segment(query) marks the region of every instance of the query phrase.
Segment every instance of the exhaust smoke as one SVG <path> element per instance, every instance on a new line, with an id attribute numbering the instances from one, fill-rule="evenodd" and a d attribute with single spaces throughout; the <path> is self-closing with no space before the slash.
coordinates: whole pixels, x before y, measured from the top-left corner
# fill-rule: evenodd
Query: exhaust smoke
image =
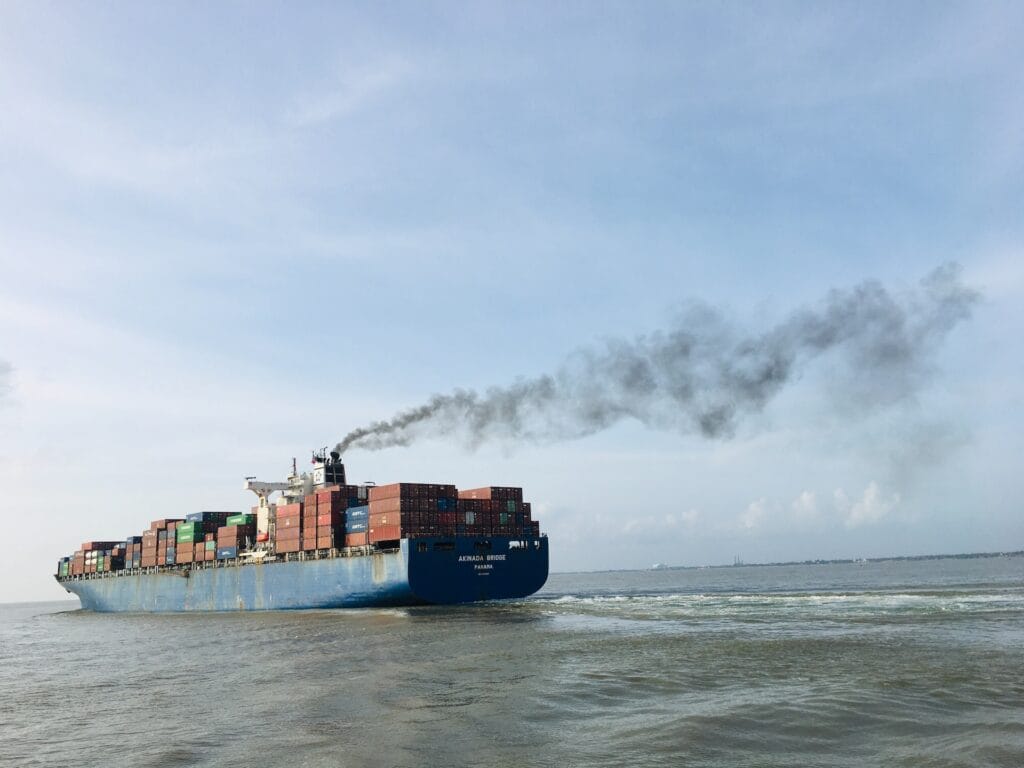
<path id="1" fill-rule="evenodd" d="M 711 438 L 731 436 L 744 415 L 758 412 L 811 361 L 827 353 L 835 353 L 839 387 L 857 408 L 878 408 L 905 399 L 923 386 L 933 353 L 954 325 L 968 317 L 980 294 L 960 283 L 960 266 L 950 263 L 931 272 L 910 294 L 893 294 L 877 281 L 866 281 L 849 290 L 832 289 L 816 307 L 797 311 L 782 322 L 762 332 L 743 333 L 710 307 L 692 303 L 671 327 L 632 339 L 608 340 L 599 348 L 584 348 L 571 355 L 555 372 L 480 391 L 460 389 L 432 396 L 423 404 L 349 432 L 335 447 L 341 455 L 351 448 L 374 450 L 408 445 L 421 438 L 452 438 L 472 449 L 486 441 L 547 442 L 580 438 L 598 432 L 628 418 L 651 428 L 698 434 Z"/>

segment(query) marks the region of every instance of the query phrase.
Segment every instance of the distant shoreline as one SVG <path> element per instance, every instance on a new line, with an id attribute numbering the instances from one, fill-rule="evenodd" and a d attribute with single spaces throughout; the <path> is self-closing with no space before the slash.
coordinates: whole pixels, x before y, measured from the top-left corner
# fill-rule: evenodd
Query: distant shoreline
<path id="1" fill-rule="evenodd" d="M 1024 557 L 1024 549 L 1015 551 L 948 554 L 935 554 L 861 558 L 811 559 L 799 561 L 759 562 L 748 562 L 740 561 L 729 564 L 695 565 L 657 565 L 646 568 L 601 569 L 592 571 L 552 571 L 552 575 L 565 575 L 577 573 L 603 573 L 641 571 L 682 570 L 697 570 L 754 567 L 777 567 L 807 565 L 825 565 L 939 560 L 950 559 L 978 559 Z"/>
<path id="2" fill-rule="evenodd" d="M 741 561 L 731 564 L 724 564 L 704 566 L 667 566 L 657 569 L 684 568 L 724 568 L 747 567 L 777 567 L 781 566 L 843 564 L 872 563 L 908 561 L 921 561 L 951 559 L 980 559 L 1004 557 L 1017 557 L 1024 556 L 1024 550 L 1017 551 L 943 554 L 912 555 L 864 558 L 817 559 L 810 560 L 758 563 L 748 563 Z"/>

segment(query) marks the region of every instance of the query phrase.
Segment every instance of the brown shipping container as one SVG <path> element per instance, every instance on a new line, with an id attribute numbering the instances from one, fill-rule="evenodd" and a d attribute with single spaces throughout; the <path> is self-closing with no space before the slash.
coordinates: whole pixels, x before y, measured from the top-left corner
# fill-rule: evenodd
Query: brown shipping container
<path id="1" fill-rule="evenodd" d="M 394 483 L 381 486 L 370 487 L 368 491 L 369 500 L 374 501 L 398 497 L 421 498 L 456 497 L 456 489 L 454 485 L 443 484 Z"/>
<path id="2" fill-rule="evenodd" d="M 418 499 L 406 498 L 396 496 L 394 497 L 373 500 L 369 502 L 369 510 L 371 514 L 375 512 L 381 513 L 386 512 L 411 511 L 416 510 Z"/>
<path id="3" fill-rule="evenodd" d="M 366 546 L 368 543 L 368 534 L 365 532 L 361 533 L 346 534 L 345 538 L 345 547 L 351 547 Z"/>
<path id="4" fill-rule="evenodd" d="M 522 488 L 516 487 L 505 487 L 492 486 L 488 487 L 462 490 L 458 491 L 459 499 L 481 499 L 507 501 L 507 500 L 522 501 Z"/>
<path id="5" fill-rule="evenodd" d="M 284 505 L 278 505 L 276 509 L 276 513 L 279 517 L 283 515 L 286 516 L 297 515 L 301 514 L 303 506 L 301 502 Z"/>
<path id="6" fill-rule="evenodd" d="M 154 556 L 148 556 L 144 555 L 141 559 L 140 563 L 141 567 L 151 567 L 155 566 L 157 562 L 157 558 Z"/>
<path id="7" fill-rule="evenodd" d="M 304 508 L 306 510 L 311 508 L 315 508 L 317 505 L 317 497 L 315 493 L 304 496 L 303 502 Z"/>
<path id="8" fill-rule="evenodd" d="M 298 530 L 301 526 L 302 517 L 294 516 L 282 518 L 278 516 L 276 523 L 276 527 L 279 532 L 286 529 L 293 529 Z"/>
<path id="9" fill-rule="evenodd" d="M 401 529 L 399 525 L 380 525 L 375 528 L 371 525 L 369 531 L 369 542 L 374 543 L 384 541 L 396 540 L 401 538 Z"/>
<path id="10" fill-rule="evenodd" d="M 368 497 L 369 501 L 373 501 L 403 496 L 414 497 L 413 484 L 405 483 L 394 483 L 385 485 L 369 487 L 368 492 Z"/>
<path id="11" fill-rule="evenodd" d="M 344 515 L 340 512 L 330 512 L 332 513 L 320 514 L 317 518 L 317 526 L 337 526 L 343 523 L 344 519 Z"/>
<path id="12" fill-rule="evenodd" d="M 393 513 L 376 514 L 370 513 L 368 520 L 368 527 L 372 530 L 375 526 L 394 525 L 399 526 L 411 524 L 414 520 L 413 514 L 392 512 Z"/>
<path id="13" fill-rule="evenodd" d="M 176 553 L 175 563 L 191 563 L 194 559 L 194 553 L 191 549 L 185 548 L 180 548 Z"/>
<path id="14" fill-rule="evenodd" d="M 300 552 L 300 546 L 298 541 L 293 542 L 277 542 L 276 547 L 276 551 L 280 553 Z"/>
<path id="15" fill-rule="evenodd" d="M 276 541 L 288 541 L 299 540 L 302 536 L 299 528 L 281 529 L 279 528 L 276 533 Z"/>
<path id="16" fill-rule="evenodd" d="M 331 533 L 323 536 L 318 535 L 316 542 L 317 549 L 329 549 L 334 547 L 334 537 Z"/>

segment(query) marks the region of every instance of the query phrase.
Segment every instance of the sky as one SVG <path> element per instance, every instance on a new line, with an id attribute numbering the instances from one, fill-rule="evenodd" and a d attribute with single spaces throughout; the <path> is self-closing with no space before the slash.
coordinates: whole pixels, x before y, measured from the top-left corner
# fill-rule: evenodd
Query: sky
<path id="1" fill-rule="evenodd" d="M 553 571 L 1023 549 L 1024 308 L 1024 7 L 1015 3 L 256 3 L 66 4 L 7 2 L 0 5 L 0 483 L 4 489 L 0 601 L 59 599 L 54 563 L 84 541 L 138 535 L 152 520 L 207 509 L 247 509 L 256 498 L 241 490 L 245 475 L 273 481 L 352 430 L 458 390 L 485 394 L 710 316 L 724 350 L 868 285 L 883 289 L 901 311 L 919 309 L 927 276 L 946 268 L 974 298 L 967 312 L 916 348 L 912 379 L 862 388 L 867 363 L 845 347 L 799 361 L 785 381 L 720 435 L 627 414 L 585 435 L 502 435 L 475 443 L 443 431 L 417 435 L 409 446 L 345 452 L 351 480 L 521 485 L 550 539 Z"/>

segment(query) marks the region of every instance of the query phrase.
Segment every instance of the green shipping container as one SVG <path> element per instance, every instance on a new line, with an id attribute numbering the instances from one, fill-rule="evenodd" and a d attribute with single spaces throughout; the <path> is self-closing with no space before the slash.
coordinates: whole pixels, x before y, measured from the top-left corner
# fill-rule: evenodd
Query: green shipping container
<path id="1" fill-rule="evenodd" d="M 502 512 L 499 516 L 499 524 L 504 525 L 508 524 L 509 518 L 508 513 Z"/>
<path id="2" fill-rule="evenodd" d="M 506 502 L 507 512 L 516 512 L 516 502 L 513 500 L 509 500 Z"/>
<path id="3" fill-rule="evenodd" d="M 217 547 L 216 546 L 216 541 L 207 541 L 204 542 L 206 550 L 211 551 L 215 551 Z"/>
<path id="4" fill-rule="evenodd" d="M 176 541 L 179 543 L 194 543 L 195 538 L 193 533 L 189 531 L 178 532 Z M 200 532 L 200 536 L 202 535 Z"/>
<path id="5" fill-rule="evenodd" d="M 255 516 L 251 514 L 237 514 L 228 517 L 226 521 L 226 526 L 241 525 L 247 525 L 255 523 Z"/>

